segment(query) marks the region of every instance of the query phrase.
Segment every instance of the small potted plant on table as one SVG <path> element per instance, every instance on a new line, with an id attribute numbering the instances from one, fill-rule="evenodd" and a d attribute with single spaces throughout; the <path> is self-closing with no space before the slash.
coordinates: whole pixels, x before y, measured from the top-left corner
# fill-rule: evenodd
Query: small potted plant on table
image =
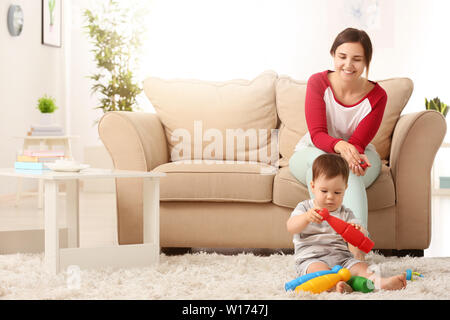
<path id="1" fill-rule="evenodd" d="M 39 99 L 37 109 L 39 109 L 41 113 L 41 117 L 40 122 L 41 125 L 51 125 L 53 120 L 52 117 L 54 111 L 58 108 L 55 103 L 55 99 L 52 97 L 45 95 Z"/>

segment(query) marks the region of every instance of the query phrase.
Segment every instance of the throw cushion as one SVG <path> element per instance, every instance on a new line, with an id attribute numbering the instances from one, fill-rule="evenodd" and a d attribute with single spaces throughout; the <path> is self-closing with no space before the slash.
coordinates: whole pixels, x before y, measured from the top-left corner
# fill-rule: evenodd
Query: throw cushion
<path id="1" fill-rule="evenodd" d="M 278 115 L 281 121 L 279 135 L 279 150 L 281 158 L 279 163 L 280 167 L 288 166 L 288 161 L 294 152 L 295 146 L 301 137 L 306 134 L 308 130 L 305 117 L 305 108 L 306 82 L 302 81 L 297 81 L 287 76 L 279 76 L 276 86 L 276 102 Z"/>
<path id="2" fill-rule="evenodd" d="M 195 159 L 256 161 L 266 163 L 274 163 L 278 158 L 278 154 L 274 155 L 277 159 L 271 159 L 271 142 L 272 130 L 276 129 L 277 123 L 277 117 L 275 103 L 275 82 L 278 74 L 268 70 L 252 80 L 233 80 L 221 82 L 215 82 L 196 80 L 165 80 L 153 77 L 146 79 L 144 83 L 144 91 L 154 107 L 163 124 L 172 161 Z"/>
<path id="3" fill-rule="evenodd" d="M 413 81 L 407 78 L 395 78 L 391 79 L 377 81 L 382 88 L 386 91 L 388 98 L 386 107 L 380 127 L 372 142 L 375 146 L 379 154 L 381 159 L 385 160 L 389 159 L 392 136 L 396 124 L 402 111 L 406 105 L 413 91 Z"/>

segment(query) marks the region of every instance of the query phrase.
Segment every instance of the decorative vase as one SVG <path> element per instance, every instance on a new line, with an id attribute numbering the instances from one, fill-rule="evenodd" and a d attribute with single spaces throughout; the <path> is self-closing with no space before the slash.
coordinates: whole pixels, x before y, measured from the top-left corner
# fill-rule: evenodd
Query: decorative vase
<path id="1" fill-rule="evenodd" d="M 43 125 L 48 126 L 46 125 L 51 125 L 53 121 L 53 114 L 51 113 L 41 113 L 40 120 L 40 124 Z"/>

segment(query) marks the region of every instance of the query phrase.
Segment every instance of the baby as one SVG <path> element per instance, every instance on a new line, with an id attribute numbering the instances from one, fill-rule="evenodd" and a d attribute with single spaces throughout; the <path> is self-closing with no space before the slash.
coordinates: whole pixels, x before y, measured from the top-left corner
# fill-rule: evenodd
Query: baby
<path id="1" fill-rule="evenodd" d="M 402 274 L 386 278 L 376 279 L 376 274 L 368 269 L 368 264 L 363 262 L 365 253 L 344 240 L 322 217 L 315 211 L 325 208 L 333 215 L 351 224 L 367 236 L 368 232 L 359 223 L 350 209 L 342 205 L 345 191 L 347 187 L 349 172 L 348 164 L 342 157 L 332 154 L 323 154 L 315 159 L 312 167 L 313 175 L 310 185 L 314 198 L 300 202 L 294 210 L 287 222 L 287 230 L 293 234 L 293 240 L 295 248 L 295 265 L 298 276 L 323 270 L 329 270 L 337 264 L 350 270 L 352 276 L 361 276 L 371 280 L 385 290 L 397 290 L 406 287 L 406 275 Z M 351 287 L 343 280 L 336 284 L 335 290 L 342 293 L 352 291 Z"/>

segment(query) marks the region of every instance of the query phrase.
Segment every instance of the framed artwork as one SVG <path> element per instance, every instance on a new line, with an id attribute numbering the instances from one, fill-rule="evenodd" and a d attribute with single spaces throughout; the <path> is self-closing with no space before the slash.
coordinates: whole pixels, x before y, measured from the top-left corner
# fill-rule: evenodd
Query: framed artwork
<path id="1" fill-rule="evenodd" d="M 42 44 L 55 47 L 61 47 L 62 25 L 62 0 L 42 0 Z"/>
<path id="2" fill-rule="evenodd" d="M 394 16 L 395 8 L 395 4 L 393 1 L 371 0 L 334 0 L 327 3 L 328 16 L 327 14 L 328 29 L 337 32 L 343 30 L 348 27 L 352 27 L 366 31 L 371 38 L 372 42 L 378 48 L 394 48 L 395 22 Z"/>

